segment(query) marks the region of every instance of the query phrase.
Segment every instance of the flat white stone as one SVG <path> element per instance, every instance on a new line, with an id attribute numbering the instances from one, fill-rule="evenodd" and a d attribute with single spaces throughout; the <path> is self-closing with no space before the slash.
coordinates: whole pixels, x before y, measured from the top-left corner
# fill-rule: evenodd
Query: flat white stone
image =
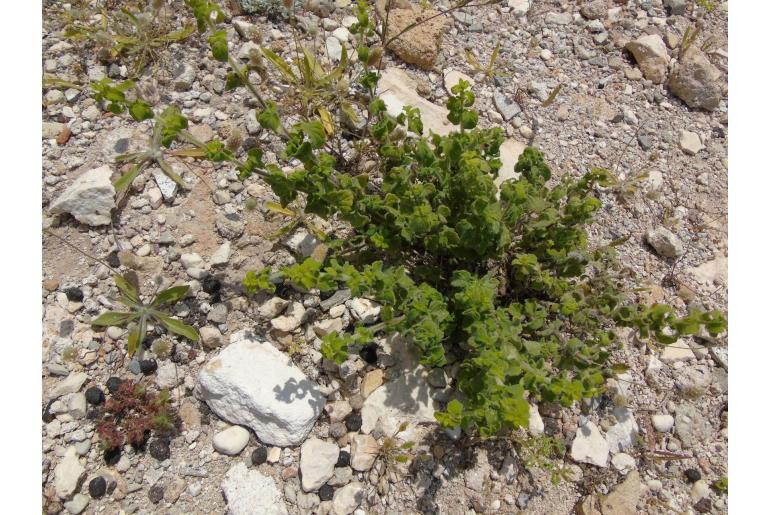
<path id="1" fill-rule="evenodd" d="M 592 422 L 588 421 L 586 424 L 578 428 L 576 436 L 571 447 L 571 456 L 574 461 L 579 462 L 592 464 L 601 467 L 606 467 L 610 449 L 609 444 L 601 434 L 599 428 Z"/>
<path id="2" fill-rule="evenodd" d="M 334 442 L 326 442 L 317 438 L 310 438 L 302 444 L 300 455 L 300 468 L 302 489 L 306 492 L 313 492 L 317 490 L 333 476 L 335 465 L 339 456 L 339 448 Z"/>
<path id="3" fill-rule="evenodd" d="M 111 181 L 112 170 L 109 165 L 105 165 L 88 171 L 79 176 L 50 206 L 50 213 L 69 213 L 82 223 L 93 226 L 106 225 L 111 223 L 111 212 L 115 205 L 115 189 Z"/>
<path id="4" fill-rule="evenodd" d="M 228 515 L 288 515 L 288 511 L 280 491 L 278 489 L 273 478 L 264 475 L 255 469 L 248 469 L 243 462 L 238 462 L 229 469 L 221 485 L 227 502 Z"/>

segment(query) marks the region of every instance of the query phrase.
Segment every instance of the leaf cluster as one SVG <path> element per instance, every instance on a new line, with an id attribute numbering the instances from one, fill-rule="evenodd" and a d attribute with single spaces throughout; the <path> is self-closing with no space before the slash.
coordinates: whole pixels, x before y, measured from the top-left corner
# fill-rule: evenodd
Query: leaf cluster
<path id="1" fill-rule="evenodd" d="M 182 336 L 192 341 L 198 341 L 199 337 L 196 329 L 174 318 L 163 309 L 176 303 L 187 295 L 190 286 L 185 285 L 172 287 L 158 292 L 150 302 L 145 304 L 141 299 L 137 282 L 116 274 L 114 281 L 121 294 L 119 302 L 128 308 L 128 312 L 107 311 L 90 322 L 94 326 L 117 326 L 130 328 L 127 344 L 127 351 L 130 357 L 135 353 L 146 337 L 148 326 L 151 322 L 158 323 L 172 333 Z"/>
<path id="2" fill-rule="evenodd" d="M 101 438 L 103 447 L 107 450 L 119 448 L 125 444 L 129 444 L 135 447 L 141 447 L 146 441 L 152 431 L 167 432 L 172 428 L 175 417 L 169 406 L 169 396 L 167 390 L 163 390 L 157 395 L 150 392 L 143 386 L 130 380 L 123 380 L 115 392 L 106 401 L 104 408 L 104 415 L 97 425 L 96 429 Z"/>

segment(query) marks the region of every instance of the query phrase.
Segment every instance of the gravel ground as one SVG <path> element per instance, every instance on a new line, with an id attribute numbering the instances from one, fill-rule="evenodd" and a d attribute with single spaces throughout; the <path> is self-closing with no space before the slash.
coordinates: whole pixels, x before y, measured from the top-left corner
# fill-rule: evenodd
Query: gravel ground
<path id="1" fill-rule="evenodd" d="M 661 350 L 630 337 L 618 356 L 630 367 L 600 400 L 564 410 L 540 405 L 545 434 L 563 438 L 568 446 L 558 464 L 570 473 L 555 486 L 548 471 L 526 468 L 508 440 L 459 445 L 433 424 L 418 423 L 408 438 L 417 441 L 409 468 L 379 460 L 360 471 L 337 461 L 333 501 L 317 488 L 304 493 L 300 481 L 311 474 L 301 463 L 301 446 L 271 447 L 250 431 L 248 443 L 233 457 L 214 449 L 213 437 L 230 426 L 207 406 L 197 378 L 206 363 L 219 352 L 218 345 L 203 348 L 161 335 L 171 346 L 170 359 L 146 348 L 144 359 L 156 358 L 159 369 L 145 376 L 125 355 L 125 333 L 115 328 L 101 333 L 87 323 L 118 298 L 108 267 L 85 257 L 78 249 L 111 265 L 134 268 L 145 292 L 176 283 L 191 284 L 192 295 L 177 305 L 174 314 L 192 325 L 218 330 L 224 343 L 244 328 L 273 343 L 328 399 L 361 409 L 363 385 L 397 380 L 397 352 L 384 349 L 372 364 L 354 357 L 338 371 L 323 366 L 316 336 L 324 320 L 346 327 L 355 315 L 351 300 L 326 309 L 318 296 L 279 291 L 277 295 L 296 303 L 283 314 L 261 310 L 271 296 L 244 297 L 240 284 L 246 271 L 293 263 L 301 251 L 302 236 L 271 238 L 285 222 L 264 205 L 275 197 L 257 177 L 241 182 L 232 168 L 179 157 L 171 162 L 191 188 L 171 193 L 157 170 L 144 171 L 106 225 L 92 226 L 49 210 L 77 177 L 107 163 L 114 174 L 123 169 L 113 161 L 118 154 L 140 148 L 150 127 L 101 110 L 87 90 L 61 86 L 43 90 L 42 197 L 44 221 L 42 372 L 43 448 L 42 494 L 46 513 L 226 513 L 269 513 L 239 510 L 236 494 L 223 494 L 226 473 L 240 462 L 273 481 L 288 513 L 602 513 L 727 513 L 728 498 L 708 486 L 727 473 L 727 342 L 688 338 Z M 495 6 L 458 10 L 449 16 L 438 56 L 430 69 L 419 69 L 386 52 L 384 66 L 404 69 L 417 82 L 419 95 L 442 106 L 447 98 L 443 75 L 452 69 L 473 77 L 483 126 L 501 125 L 508 136 L 541 149 L 556 175 L 578 175 L 596 166 L 614 171 L 620 183 L 600 193 L 604 206 L 590 235 L 593 245 L 627 237 L 617 254 L 645 300 L 667 302 L 683 311 L 688 305 L 727 311 L 727 1 L 708 11 L 687 1 L 638 0 L 587 2 L 511 0 Z M 225 67 L 209 58 L 205 39 L 194 35 L 187 44 L 169 44 L 137 82 L 152 103 L 180 106 L 201 139 L 241 132 L 248 143 L 267 146 L 267 160 L 275 159 L 276 145 L 254 122 L 254 108 L 242 91 L 224 92 Z M 104 390 L 110 376 L 137 380 L 151 389 L 171 387 L 171 403 L 183 422 L 169 440 L 170 458 L 160 461 L 149 452 L 125 449 L 117 464 L 105 464 L 90 405 L 81 410 L 83 393 L 92 385 Z M 712 111 L 689 107 L 665 85 L 648 80 L 626 44 L 647 35 L 659 36 L 670 59 L 663 73 L 674 73 L 683 35 L 697 20 L 702 26 L 697 44 L 721 75 L 717 83 L 720 100 Z M 106 76 L 125 79 L 128 69 L 99 63 L 90 48 L 63 37 L 64 5 L 44 3 L 43 71 L 79 85 Z M 602 467 L 575 458 L 574 438 L 592 423 L 599 447 L 627 426 L 630 433 Z M 229 8 L 228 20 L 254 24 L 272 49 L 287 49 L 292 28 L 279 17 L 240 15 Z M 361 430 L 342 427 L 325 410 L 309 434 L 349 452 Z M 317 29 L 318 48 L 354 12 L 347 1 L 341 1 L 325 19 L 302 13 Z M 465 55 L 468 48 L 484 66 L 498 42 L 497 78 L 475 70 Z M 494 103 L 495 94 L 516 101 L 521 111 L 506 122 Z M 107 495 L 90 496 L 89 483 L 100 475 L 107 480 Z M 232 26 L 227 32 L 233 53 L 246 44 Z M 252 464 L 252 452 L 265 446 L 271 449 L 266 463 Z M 669 230 L 662 246 L 648 232 L 662 228 Z M 79 385 L 58 396 L 55 390 L 72 379 Z M 361 492 L 351 505 L 341 495 L 359 487 Z M 277 318 L 295 326 L 289 331 L 278 331 Z M 245 209 L 248 198 L 257 198 L 257 209 Z M 377 428 L 372 433 L 382 446 L 384 432 Z M 314 2 L 316 13 L 332 3 Z M 180 1 L 173 16 L 186 15 Z M 558 94 L 543 105 L 558 86 Z"/>

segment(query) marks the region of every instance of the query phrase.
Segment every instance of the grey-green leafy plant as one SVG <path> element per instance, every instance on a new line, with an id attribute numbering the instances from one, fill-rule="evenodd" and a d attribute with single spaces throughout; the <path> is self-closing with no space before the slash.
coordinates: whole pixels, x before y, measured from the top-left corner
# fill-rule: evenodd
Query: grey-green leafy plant
<path id="1" fill-rule="evenodd" d="M 128 355 L 132 356 L 137 350 L 145 338 L 149 324 L 153 322 L 161 325 L 171 332 L 195 342 L 200 338 L 196 329 L 171 316 L 164 308 L 169 307 L 185 297 L 190 289 L 188 285 L 176 286 L 158 292 L 150 302 L 144 303 L 141 299 L 138 284 L 134 283 L 127 278 L 116 274 L 113 279 L 121 294 L 119 302 L 128 308 L 128 311 L 107 311 L 90 322 L 94 326 L 108 326 L 129 327 L 127 346 Z"/>
<path id="2" fill-rule="evenodd" d="M 66 11 L 67 21 L 65 36 L 79 43 L 89 41 L 94 44 L 100 57 L 107 61 L 126 60 L 131 68 L 130 72 L 132 76 L 138 76 L 150 62 L 157 60 L 160 51 L 170 43 L 182 41 L 191 36 L 195 30 L 193 26 L 185 26 L 174 28 L 170 18 L 163 8 L 164 1 L 152 1 L 152 5 L 136 6 L 136 10 L 132 11 L 127 7 L 118 8 L 105 6 L 99 11 L 98 21 L 92 22 L 94 11 L 90 9 L 78 9 Z"/>

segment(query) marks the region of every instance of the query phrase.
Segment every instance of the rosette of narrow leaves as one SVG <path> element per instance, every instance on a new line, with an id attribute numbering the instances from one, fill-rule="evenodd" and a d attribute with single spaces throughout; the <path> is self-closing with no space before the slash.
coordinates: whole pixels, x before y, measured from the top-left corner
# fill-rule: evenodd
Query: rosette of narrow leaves
<path id="1" fill-rule="evenodd" d="M 161 325 L 171 332 L 193 341 L 198 341 L 199 337 L 196 329 L 171 316 L 163 309 L 174 304 L 185 297 L 189 290 L 189 286 L 185 285 L 172 287 L 158 292 L 150 302 L 145 304 L 141 299 L 137 284 L 120 275 L 116 275 L 113 279 L 121 294 L 119 302 L 128 308 L 128 311 L 107 311 L 90 322 L 94 326 L 108 326 L 129 327 L 130 331 L 128 336 L 127 349 L 129 356 L 133 355 L 142 343 L 147 333 L 148 324 L 152 322 Z"/>

